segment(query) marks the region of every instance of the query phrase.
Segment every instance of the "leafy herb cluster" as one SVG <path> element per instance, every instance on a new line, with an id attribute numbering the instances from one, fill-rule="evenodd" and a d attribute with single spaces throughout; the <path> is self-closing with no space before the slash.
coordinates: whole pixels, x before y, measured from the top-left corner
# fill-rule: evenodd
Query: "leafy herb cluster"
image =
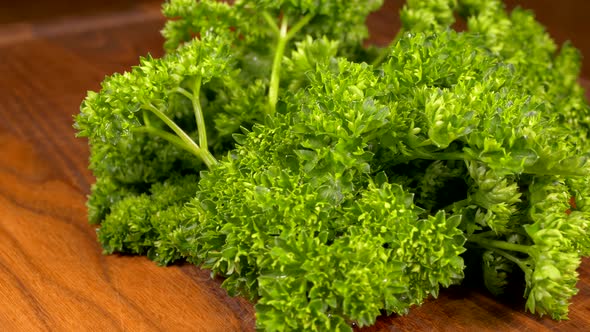
<path id="1" fill-rule="evenodd" d="M 185 259 L 224 277 L 223 287 L 232 295 L 245 296 L 256 302 L 257 327 L 270 331 L 309 330 L 349 331 L 351 323 L 370 326 L 382 312 L 402 314 L 442 288 L 462 282 L 466 265 L 482 271 L 483 284 L 498 296 L 512 283 L 523 283 L 527 310 L 558 319 L 567 318 L 569 301 L 574 294 L 580 257 L 590 255 L 590 171 L 588 141 L 590 111 L 578 82 L 579 54 L 569 43 L 558 49 L 530 12 L 517 9 L 508 15 L 499 0 L 409 0 L 400 14 L 404 26 L 388 48 L 364 48 L 362 42 L 367 37 L 366 16 L 381 6 L 381 0 L 282 1 L 238 0 L 231 4 L 208 0 L 170 0 L 162 9 L 169 19 L 163 31 L 167 55 L 159 59 L 145 57 L 131 71 L 106 77 L 99 92 L 89 92 L 75 121 L 79 136 L 88 137 L 91 150 L 90 167 L 98 179 L 88 200 L 90 222 L 102 224 L 97 233 L 105 252 L 143 254 L 162 265 Z M 468 31 L 457 32 L 452 29 L 456 13 L 467 21 Z"/>

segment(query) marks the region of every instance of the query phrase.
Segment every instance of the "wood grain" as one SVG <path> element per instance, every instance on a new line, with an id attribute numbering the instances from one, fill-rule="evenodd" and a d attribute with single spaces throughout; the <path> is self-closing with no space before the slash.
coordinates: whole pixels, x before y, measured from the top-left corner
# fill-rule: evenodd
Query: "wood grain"
<path id="1" fill-rule="evenodd" d="M 72 118 L 87 90 L 95 90 L 106 74 L 127 69 L 137 63 L 137 56 L 150 52 L 156 56 L 162 55 L 159 31 L 164 20 L 156 14 L 157 6 L 118 7 L 117 12 L 84 14 L 68 21 L 63 19 L 15 22 L 0 27 L 0 331 L 254 331 L 254 309 L 245 299 L 229 297 L 220 287 L 221 280 L 209 278 L 209 272 L 190 265 L 180 265 L 162 268 L 143 257 L 113 255 L 105 257 L 96 241 L 95 228 L 86 222 L 85 199 L 93 179 L 87 168 L 88 149 L 85 140 L 73 138 Z M 569 321 L 558 322 L 524 313 L 522 300 L 518 294 L 504 301 L 495 300 L 482 290 L 463 286 L 443 291 L 439 299 L 431 300 L 404 317 L 381 317 L 377 324 L 362 331 L 585 331 L 590 324 L 590 261 L 585 259 L 580 270 L 579 294 L 574 298 Z M 396 22 L 389 20 L 385 12 L 373 16 L 370 21 L 374 41 L 385 43 L 395 31 Z M 389 1 L 386 9 L 390 14 L 400 3 Z"/>

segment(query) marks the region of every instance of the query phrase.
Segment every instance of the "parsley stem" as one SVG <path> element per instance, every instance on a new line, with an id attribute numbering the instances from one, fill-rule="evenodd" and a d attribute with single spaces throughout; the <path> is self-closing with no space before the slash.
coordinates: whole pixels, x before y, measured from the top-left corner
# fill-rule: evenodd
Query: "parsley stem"
<path id="1" fill-rule="evenodd" d="M 278 34 L 280 33 L 279 28 L 274 20 L 268 12 L 264 11 L 262 14 L 262 16 L 266 21 L 274 33 Z"/>
<path id="2" fill-rule="evenodd" d="M 182 87 L 178 87 L 175 91 L 181 94 L 191 100 L 193 99 L 193 95 L 189 92 L 183 88 Z"/>
<path id="3" fill-rule="evenodd" d="M 459 209 L 469 205 L 471 202 L 472 201 L 468 198 L 462 200 L 456 201 L 448 205 L 441 210 L 443 210 L 447 212 L 450 212 L 454 210 L 455 209 Z M 480 233 L 476 234 L 479 235 L 479 234 Z"/>
<path id="4" fill-rule="evenodd" d="M 150 126 L 150 121 L 148 115 L 147 117 L 147 112 L 143 111 L 142 113 L 143 121 L 145 126 Z"/>
<path id="5" fill-rule="evenodd" d="M 288 30 L 288 19 L 285 15 L 281 19 L 280 27 L 278 30 L 278 40 L 273 61 L 269 90 L 269 114 L 273 114 L 276 110 L 276 105 L 278 100 L 278 96 L 280 79 L 280 74 L 281 64 L 287 43 L 294 37 L 297 32 L 301 29 L 313 18 L 314 14 L 308 14 L 298 21 L 292 28 Z M 264 19 L 271 19 L 270 17 Z"/>
<path id="6" fill-rule="evenodd" d="M 386 46 L 384 49 L 379 50 L 379 55 L 371 62 L 371 66 L 376 67 L 380 65 L 390 53 L 390 46 Z"/>
<path id="7" fill-rule="evenodd" d="M 148 126 L 143 126 L 141 127 L 137 127 L 130 129 L 135 133 L 145 133 L 160 137 L 177 146 L 194 154 L 194 151 L 183 141 L 179 137 L 175 135 L 160 129 L 154 127 Z"/>
<path id="8" fill-rule="evenodd" d="M 202 155 L 198 155 L 208 166 L 217 164 L 217 161 L 213 155 L 209 152 L 208 147 L 205 123 L 203 115 L 202 108 L 200 102 L 200 89 L 202 81 L 200 75 L 195 81 L 192 93 L 183 88 L 179 87 L 175 91 L 179 93 L 191 100 L 195 114 L 196 121 L 199 138 L 199 142 Z"/>
<path id="9" fill-rule="evenodd" d="M 526 273 L 530 269 L 528 265 L 520 259 L 508 253 L 503 250 L 495 248 L 487 248 L 491 250 L 502 256 L 516 264 Z"/>
<path id="10" fill-rule="evenodd" d="M 395 160 L 396 164 L 406 163 L 410 161 L 418 159 L 433 160 L 469 160 L 473 159 L 466 154 L 462 152 L 430 152 L 422 151 L 419 149 L 412 150 L 413 156 L 401 157 Z"/>
<path id="11" fill-rule="evenodd" d="M 481 247 L 491 250 L 511 261 L 518 265 L 524 272 L 528 272 L 529 268 L 525 262 L 517 257 L 505 251 L 506 250 L 519 252 L 528 254 L 530 255 L 529 251 L 530 247 L 525 245 L 516 244 L 503 241 L 494 240 L 490 240 L 483 238 L 479 238 L 478 235 L 482 235 L 489 232 L 483 232 L 485 233 L 475 234 L 469 237 L 468 241 L 475 243 Z"/>
<path id="12" fill-rule="evenodd" d="M 305 16 L 300 20 L 290 29 L 289 30 L 286 36 L 286 39 L 289 40 L 293 38 L 297 32 L 305 26 L 314 16 L 313 14 L 309 14 Z"/>
<path id="13" fill-rule="evenodd" d="M 216 158 L 207 150 L 202 150 L 202 155 L 200 156 L 203 161 L 209 169 L 213 168 L 211 167 L 218 164 L 218 162 Z"/>
<path id="14" fill-rule="evenodd" d="M 276 104 L 278 100 L 278 95 L 280 75 L 280 67 L 285 48 L 288 41 L 287 38 L 287 33 L 288 19 L 284 16 L 281 20 L 280 30 L 279 32 L 278 41 L 274 56 L 272 69 L 269 90 L 269 113 L 272 114 L 276 111 Z"/>
<path id="15" fill-rule="evenodd" d="M 525 245 L 518 244 L 506 242 L 507 241 L 491 240 L 486 238 L 470 237 L 468 240 L 469 242 L 473 242 L 483 247 L 500 249 L 519 252 L 529 254 L 530 247 Z"/>
<path id="16" fill-rule="evenodd" d="M 203 114 L 200 101 L 201 76 L 197 76 L 194 83 L 192 94 L 192 98 L 191 98 L 196 120 L 197 127 L 200 147 L 205 150 L 208 150 L 207 133 Z"/>
<path id="17" fill-rule="evenodd" d="M 476 238 L 488 237 L 489 236 L 495 236 L 498 234 L 494 231 L 490 230 L 488 231 L 481 232 L 479 233 L 475 233 L 469 236 L 469 239 L 472 240 Z"/>
<path id="18" fill-rule="evenodd" d="M 568 165 L 567 161 L 571 161 L 572 158 L 566 159 L 556 164 L 549 167 L 541 162 L 537 162 L 531 166 L 525 167 L 524 171 L 523 173 L 546 176 L 544 175 L 572 176 L 588 176 L 588 169 L 586 164 L 584 160 L 579 160 L 577 163 L 577 167 Z"/>
<path id="19" fill-rule="evenodd" d="M 159 118 L 175 132 L 178 136 L 186 145 L 189 151 L 190 151 L 204 162 L 209 169 L 214 165 L 217 164 L 217 160 L 210 154 L 208 150 L 204 150 L 199 147 L 191 138 L 188 134 L 181 129 L 174 121 L 165 115 L 162 111 L 152 104 L 150 103 L 144 105 L 145 108 L 155 114 Z"/>
<path id="20" fill-rule="evenodd" d="M 437 160 L 469 160 L 469 159 L 465 153 L 459 152 L 435 152 L 430 154 L 432 158 L 436 159 Z"/>

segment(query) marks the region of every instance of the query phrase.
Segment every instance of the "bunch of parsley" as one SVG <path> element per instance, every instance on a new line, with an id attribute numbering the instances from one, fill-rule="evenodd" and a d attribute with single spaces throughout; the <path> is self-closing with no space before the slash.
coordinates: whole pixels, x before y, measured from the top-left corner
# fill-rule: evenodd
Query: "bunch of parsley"
<path id="1" fill-rule="evenodd" d="M 256 303 L 257 326 L 268 331 L 310 330 L 350 331 L 350 324 L 371 325 L 382 312 L 403 314 L 443 287 L 462 282 L 466 266 L 481 271 L 482 282 L 495 294 L 500 294 L 511 284 L 523 284 L 527 310 L 558 319 L 566 319 L 570 298 L 575 294 L 581 257 L 590 255 L 590 172 L 588 138 L 590 111 L 578 82 L 579 54 L 569 43 L 558 49 L 530 12 L 517 9 L 508 15 L 499 0 L 409 0 L 401 13 L 403 28 L 388 48 L 364 47 L 367 15 L 381 6 L 381 0 L 332 0 L 328 1 L 238 0 L 232 5 L 210 0 L 171 0 L 162 9 L 169 19 L 163 31 L 167 55 L 159 59 L 145 57 L 129 72 L 107 76 L 99 92 L 89 92 L 75 121 L 80 136 L 88 137 L 91 150 L 90 167 L 97 179 L 88 202 L 90 222 L 101 224 L 97 235 L 106 253 L 144 254 L 161 265 L 184 259 L 224 277 L 223 287 L 232 295 L 246 296 Z M 456 13 L 466 19 L 468 30 L 460 33 L 451 29 Z"/>

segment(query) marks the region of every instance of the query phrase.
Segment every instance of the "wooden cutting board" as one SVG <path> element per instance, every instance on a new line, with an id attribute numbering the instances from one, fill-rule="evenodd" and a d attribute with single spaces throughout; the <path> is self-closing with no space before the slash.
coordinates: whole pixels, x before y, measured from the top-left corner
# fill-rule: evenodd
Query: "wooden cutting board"
<path id="1" fill-rule="evenodd" d="M 125 12 L 34 24 L 15 24 L 0 26 L 0 331 L 7 331 L 189 331 L 254 331 L 254 307 L 244 299 L 229 297 L 220 287 L 220 280 L 209 279 L 209 272 L 188 264 L 161 268 L 144 257 L 112 255 L 104 257 L 96 240 L 95 229 L 86 222 L 85 200 L 93 179 L 87 168 L 88 149 L 85 140 L 75 138 L 71 120 L 87 90 L 96 90 L 106 74 L 127 69 L 137 62 L 137 56 L 150 52 L 155 56 L 161 55 L 162 40 L 158 34 L 163 22 L 156 7 L 141 7 Z M 497 301 L 484 291 L 467 287 L 456 287 L 443 291 L 438 300 L 431 300 L 404 317 L 381 317 L 376 325 L 362 331 L 590 331 L 590 261 L 585 259 L 580 270 L 579 294 L 573 299 L 569 321 L 557 322 L 525 313 L 523 303 L 518 294 L 511 300 Z M 387 40 L 395 31 L 386 19 L 377 15 L 370 20 L 375 40 Z M 388 2 L 389 12 L 399 6 Z"/>

